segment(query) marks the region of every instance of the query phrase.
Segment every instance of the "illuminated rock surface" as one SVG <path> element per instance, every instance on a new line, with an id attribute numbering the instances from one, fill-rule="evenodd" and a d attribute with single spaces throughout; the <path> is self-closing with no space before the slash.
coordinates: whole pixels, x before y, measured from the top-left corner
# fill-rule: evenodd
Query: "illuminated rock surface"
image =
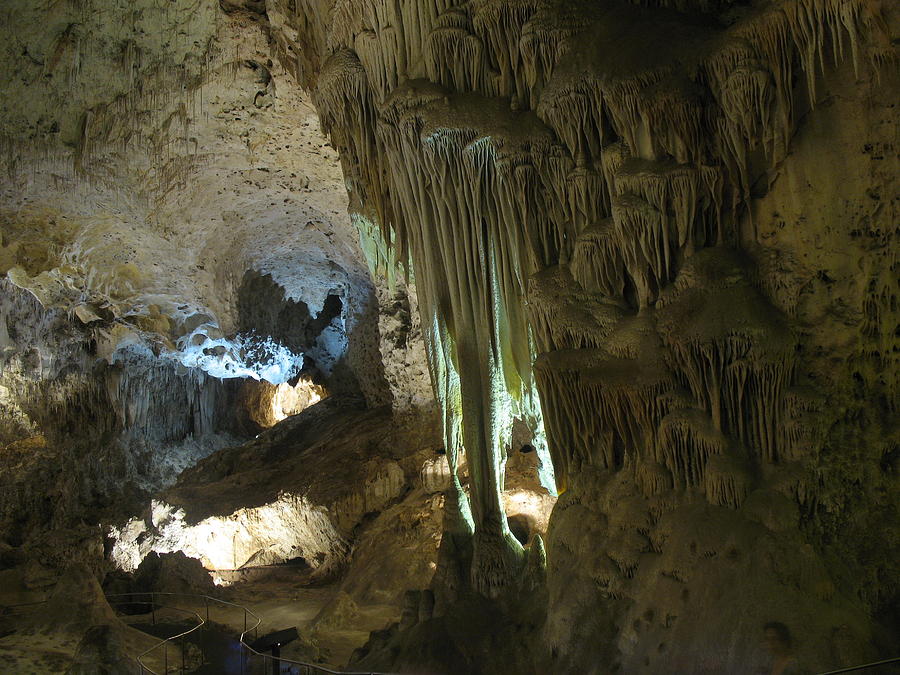
<path id="1" fill-rule="evenodd" d="M 864 0 L 313 0 L 29 3 L 17 0 L 3 7 L 0 224 L 0 533 L 4 568 L 48 589 L 71 558 L 103 571 L 136 568 L 150 552 L 187 554 L 246 599 L 327 580 L 329 597 L 303 615 L 323 641 L 355 628 L 356 661 L 371 669 L 471 673 L 771 673 L 774 655 L 761 646 L 766 622 L 785 624 L 795 639 L 783 652 L 803 669 L 824 670 L 889 656 L 900 635 L 898 285 L 897 3 Z M 360 625 L 394 621 L 362 645 Z"/>

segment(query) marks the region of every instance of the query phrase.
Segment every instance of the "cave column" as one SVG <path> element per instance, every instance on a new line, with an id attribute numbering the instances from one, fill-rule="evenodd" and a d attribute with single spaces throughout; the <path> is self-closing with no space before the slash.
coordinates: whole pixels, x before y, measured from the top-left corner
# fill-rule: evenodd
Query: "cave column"
<path id="1" fill-rule="evenodd" d="M 502 371 L 489 335 L 489 320 L 485 317 L 475 325 L 463 326 L 457 343 L 460 371 L 462 414 L 462 434 L 472 483 L 471 502 L 475 528 L 473 559 L 470 574 L 473 589 L 492 597 L 511 583 L 518 573 L 522 549 L 509 530 L 502 501 L 503 443 L 508 414 L 503 405 L 505 394 Z"/>

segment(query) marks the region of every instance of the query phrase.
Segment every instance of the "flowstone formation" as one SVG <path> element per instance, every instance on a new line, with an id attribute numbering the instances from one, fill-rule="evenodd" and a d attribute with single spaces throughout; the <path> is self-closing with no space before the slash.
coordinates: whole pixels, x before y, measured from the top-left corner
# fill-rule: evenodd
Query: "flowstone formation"
<path id="1" fill-rule="evenodd" d="M 896 72 L 897 7 L 863 0 L 680 1 L 660 2 L 273 0 L 266 7 L 281 61 L 310 92 L 342 163 L 352 210 L 374 267 L 414 275 L 435 393 L 442 410 L 447 455 L 453 475 L 464 452 L 472 481 L 467 495 L 454 477 L 447 497 L 442 555 L 434 584 L 440 614 L 467 588 L 501 599 L 542 579 L 543 542 L 524 550 L 511 534 L 499 496 L 514 420 L 529 426 L 539 451 L 549 450 L 560 496 L 546 541 L 547 616 L 541 641 L 555 672 L 752 672 L 767 659 L 758 646 L 767 620 L 788 624 L 803 665 L 823 668 L 863 661 L 877 653 L 897 618 L 897 413 Z"/>

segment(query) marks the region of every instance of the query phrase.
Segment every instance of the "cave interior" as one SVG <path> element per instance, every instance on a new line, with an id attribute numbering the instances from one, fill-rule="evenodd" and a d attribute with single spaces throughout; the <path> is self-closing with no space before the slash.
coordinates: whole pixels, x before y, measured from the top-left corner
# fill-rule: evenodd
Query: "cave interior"
<path id="1" fill-rule="evenodd" d="M 458 675 L 707 674 L 900 673 L 900 68 L 900 2 L 883 0 L 6 0 L 0 8 L 0 586 L 0 671 L 12 673 L 418 673 Z"/>

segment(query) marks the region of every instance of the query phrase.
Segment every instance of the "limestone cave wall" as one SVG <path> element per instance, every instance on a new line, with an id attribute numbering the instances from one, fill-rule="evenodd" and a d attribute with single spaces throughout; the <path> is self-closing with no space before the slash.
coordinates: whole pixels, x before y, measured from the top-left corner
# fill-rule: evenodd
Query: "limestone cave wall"
<path id="1" fill-rule="evenodd" d="M 6 545 L 57 548 L 54 559 L 80 555 L 78 536 L 102 542 L 101 528 L 144 512 L 153 494 L 172 484 L 183 471 L 218 450 L 246 442 L 270 418 L 274 387 L 314 379 L 318 394 L 363 395 L 370 406 L 407 411 L 428 436 L 432 404 L 420 339 L 400 312 L 394 342 L 382 337 L 378 320 L 407 288 L 373 280 L 346 209 L 347 197 L 336 154 L 321 133 L 310 101 L 272 57 L 264 13 L 198 0 L 162 6 L 157 3 L 62 2 L 46 6 L 14 1 L 0 8 L 3 39 L 0 58 L 0 442 L 2 498 L 0 538 Z M 418 378 L 419 396 L 413 402 L 404 387 Z M 45 543 L 74 530 L 71 542 Z"/>

